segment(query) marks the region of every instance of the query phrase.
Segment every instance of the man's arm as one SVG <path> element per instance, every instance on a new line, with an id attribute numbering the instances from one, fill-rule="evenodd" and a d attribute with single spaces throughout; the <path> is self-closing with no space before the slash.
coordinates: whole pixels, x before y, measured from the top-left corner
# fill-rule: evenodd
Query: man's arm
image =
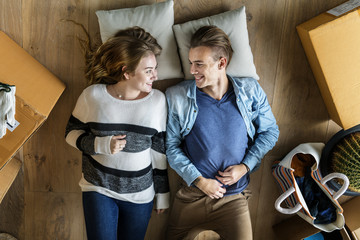
<path id="1" fill-rule="evenodd" d="M 166 152 L 168 160 L 170 165 L 184 180 L 188 186 L 194 185 L 210 197 L 218 199 L 218 198 L 222 198 L 226 190 L 221 183 L 216 180 L 204 178 L 183 151 L 181 147 L 180 125 L 176 119 L 174 119 L 174 116 L 168 116 L 167 134 L 166 141 Z"/>
<path id="2" fill-rule="evenodd" d="M 170 109 L 168 113 L 168 118 L 166 134 L 166 153 L 168 160 L 170 166 L 177 172 L 180 177 L 182 177 L 189 187 L 193 182 L 197 178 L 202 175 L 201 174 L 186 155 L 181 148 L 182 140 L 180 132 L 180 124 L 176 116 L 170 112 Z"/>
<path id="3" fill-rule="evenodd" d="M 261 161 L 267 152 L 271 150 L 275 145 L 279 136 L 279 130 L 277 125 L 276 120 L 273 114 L 265 93 L 258 83 L 256 82 L 255 88 L 255 93 L 257 96 L 257 100 L 254 104 L 254 109 L 259 109 L 256 117 L 253 121 L 256 130 L 253 141 L 249 146 L 247 153 L 244 158 L 242 162 L 252 171 L 256 170 L 260 167 Z"/>

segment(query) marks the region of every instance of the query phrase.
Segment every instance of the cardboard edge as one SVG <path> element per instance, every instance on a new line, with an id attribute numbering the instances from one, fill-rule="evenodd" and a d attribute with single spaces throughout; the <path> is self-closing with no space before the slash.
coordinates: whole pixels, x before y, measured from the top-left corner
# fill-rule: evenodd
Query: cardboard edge
<path id="1" fill-rule="evenodd" d="M 15 157 L 11 159 L 7 162 L 7 163 L 0 171 L 0 204 L 14 181 L 22 165 L 22 161 Z"/>
<path id="2" fill-rule="evenodd" d="M 10 153 L 4 154 L 6 153 L 1 152 L 0 157 L 0 171 L 16 154 L 21 148 L 29 139 L 42 125 L 47 119 L 47 116 L 42 115 L 36 111 L 22 99 L 17 96 L 16 97 L 16 102 L 17 112 L 15 115 L 15 119 L 18 119 L 20 122 L 18 114 L 20 114 L 28 119 L 33 119 L 31 129 L 30 128 L 26 129 L 32 131 L 25 137 L 27 138 L 20 138 L 24 140 L 19 141 L 19 145 Z M 5 142 L 10 140 L 6 138 L 9 136 L 7 134 L 12 134 L 8 132 L 3 139 L 0 139 L 1 145 Z M 19 124 L 22 125 L 22 123 Z"/>

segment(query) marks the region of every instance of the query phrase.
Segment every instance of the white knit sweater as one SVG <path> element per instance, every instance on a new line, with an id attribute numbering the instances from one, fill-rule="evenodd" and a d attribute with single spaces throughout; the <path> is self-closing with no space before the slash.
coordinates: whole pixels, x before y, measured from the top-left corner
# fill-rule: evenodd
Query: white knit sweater
<path id="1" fill-rule="evenodd" d="M 144 98 L 137 100 L 119 100 L 113 97 L 108 93 L 104 84 L 95 84 L 85 89 L 80 96 L 67 126 L 66 135 L 66 140 L 69 144 L 83 152 L 82 175 L 79 185 L 83 191 L 95 191 L 113 198 L 134 203 L 146 203 L 152 201 L 156 193 L 156 209 L 169 208 L 169 191 L 167 173 L 167 163 L 165 153 L 165 139 L 167 108 L 164 94 L 158 90 L 154 89 Z M 124 149 L 115 155 L 110 153 L 110 141 L 112 136 L 125 134 L 127 143 Z"/>

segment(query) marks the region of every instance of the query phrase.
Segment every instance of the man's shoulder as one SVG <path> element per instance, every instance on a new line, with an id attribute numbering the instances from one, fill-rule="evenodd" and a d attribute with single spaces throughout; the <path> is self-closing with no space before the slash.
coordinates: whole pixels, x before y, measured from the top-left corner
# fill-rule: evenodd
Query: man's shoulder
<path id="1" fill-rule="evenodd" d="M 233 81 L 235 83 L 240 86 L 249 85 L 257 85 L 258 83 L 259 82 L 255 79 L 251 77 L 236 77 L 228 75 L 228 77 L 230 77 Z"/>

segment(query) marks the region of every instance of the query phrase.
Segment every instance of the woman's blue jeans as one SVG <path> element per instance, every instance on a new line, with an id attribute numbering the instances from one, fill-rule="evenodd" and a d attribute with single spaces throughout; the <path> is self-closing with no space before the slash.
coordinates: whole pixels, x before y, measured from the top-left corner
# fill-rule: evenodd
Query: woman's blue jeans
<path id="1" fill-rule="evenodd" d="M 87 236 L 88 240 L 143 240 L 147 229 L 148 223 L 150 219 L 153 206 L 153 202 L 142 204 L 138 204 L 117 200 L 106 196 L 96 192 L 83 192 L 83 204 L 86 228 Z"/>

